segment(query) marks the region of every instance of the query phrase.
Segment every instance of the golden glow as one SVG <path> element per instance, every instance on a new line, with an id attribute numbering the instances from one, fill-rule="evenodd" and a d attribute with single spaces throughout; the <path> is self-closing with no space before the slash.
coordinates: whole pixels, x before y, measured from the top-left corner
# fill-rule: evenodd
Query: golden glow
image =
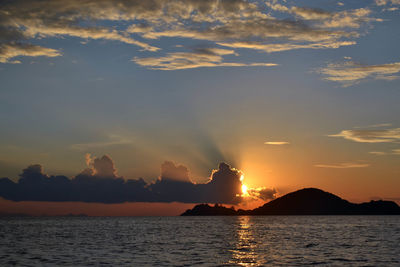
<path id="1" fill-rule="evenodd" d="M 243 183 L 241 188 L 242 192 L 242 195 L 247 195 L 247 193 L 248 187 L 244 184 Z"/>
<path id="2" fill-rule="evenodd" d="M 244 178 L 244 177 L 243 173 L 240 177 L 240 181 L 243 182 Z"/>
<path id="3" fill-rule="evenodd" d="M 260 256 L 257 252 L 257 243 L 255 237 L 256 237 L 253 232 L 253 227 L 254 222 L 251 221 L 251 217 L 247 216 L 239 216 L 236 223 L 237 231 L 236 233 L 237 239 L 235 246 L 232 250 L 233 254 L 232 259 L 227 263 L 242 266 L 258 266 L 261 264 L 260 260 Z"/>

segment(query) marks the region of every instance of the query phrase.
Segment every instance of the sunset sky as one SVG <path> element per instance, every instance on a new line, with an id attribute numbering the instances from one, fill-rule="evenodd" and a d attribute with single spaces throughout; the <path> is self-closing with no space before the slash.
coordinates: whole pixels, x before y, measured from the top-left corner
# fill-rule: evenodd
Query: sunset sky
<path id="1" fill-rule="evenodd" d="M 400 202 L 400 2 L 396 0 L 337 1 L 323 0 L 295 1 L 189 0 L 114 1 L 102 0 L 17 1 L 0 2 L 0 176 L 17 182 L 23 169 L 33 164 L 41 164 L 41 173 L 48 175 L 64 175 L 72 179 L 86 169 L 85 175 L 94 175 L 110 170 L 110 177 L 128 179 L 142 178 L 149 186 L 162 176 L 199 185 L 211 181 L 213 170 L 226 171 L 219 164 L 225 161 L 236 180 L 243 174 L 243 183 L 253 192 L 267 192 L 270 197 L 241 201 L 241 207 L 252 207 L 280 195 L 305 187 L 317 187 L 355 202 L 381 198 Z M 95 214 L 118 215 L 126 212 L 101 213 L 100 205 L 125 205 L 143 215 L 148 215 L 147 205 L 156 207 L 152 214 L 166 215 L 164 207 L 168 206 L 172 215 L 192 206 L 189 200 L 172 199 L 175 203 L 86 204 L 65 204 L 59 213 L 84 213 L 89 211 L 88 205 L 97 205 Z M 34 204 L 42 215 L 56 203 L 28 203 L 0 200 L 0 210 L 24 212 Z M 103 159 L 112 165 L 103 168 L 99 162 Z"/>

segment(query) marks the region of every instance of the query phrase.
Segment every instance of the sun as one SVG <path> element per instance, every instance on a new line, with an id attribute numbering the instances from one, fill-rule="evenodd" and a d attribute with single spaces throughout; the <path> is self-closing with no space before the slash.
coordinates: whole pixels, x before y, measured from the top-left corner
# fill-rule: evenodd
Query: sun
<path id="1" fill-rule="evenodd" d="M 247 195 L 247 193 L 248 187 L 244 184 L 243 183 L 241 188 L 242 192 L 242 195 Z"/>

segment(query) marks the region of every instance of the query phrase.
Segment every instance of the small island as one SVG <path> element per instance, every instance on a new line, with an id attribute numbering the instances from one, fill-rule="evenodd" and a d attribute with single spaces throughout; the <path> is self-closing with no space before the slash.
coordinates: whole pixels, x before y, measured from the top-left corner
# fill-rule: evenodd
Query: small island
<path id="1" fill-rule="evenodd" d="M 235 210 L 233 207 L 229 208 L 216 204 L 212 206 L 205 204 L 196 205 L 193 209 L 186 210 L 181 216 L 229 216 L 252 215 L 400 215 L 400 207 L 394 202 L 381 200 L 362 203 L 358 204 L 347 201 L 335 195 L 316 188 L 305 188 L 285 195 L 269 202 L 258 208 L 251 210 Z"/>

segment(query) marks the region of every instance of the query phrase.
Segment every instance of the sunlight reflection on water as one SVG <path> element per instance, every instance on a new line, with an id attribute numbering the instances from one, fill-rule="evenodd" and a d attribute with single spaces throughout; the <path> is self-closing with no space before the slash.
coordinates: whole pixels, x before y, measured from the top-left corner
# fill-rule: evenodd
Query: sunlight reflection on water
<path id="1" fill-rule="evenodd" d="M 241 216 L 237 218 L 237 240 L 235 249 L 230 251 L 233 253 L 233 259 L 228 263 L 233 263 L 238 264 L 244 266 L 256 266 L 260 264 L 257 255 L 255 251 L 257 244 L 253 235 L 251 224 L 251 216 Z"/>
<path id="2" fill-rule="evenodd" d="M 105 217 L 73 218 L 16 218 L 0 219 L 0 266 L 18 265 L 61 266 L 103 265 L 126 266 L 262 266 L 268 265 L 301 266 L 315 264 L 334 266 L 348 265 L 355 266 L 400 266 L 400 216 L 286 216 L 252 217 Z"/>

